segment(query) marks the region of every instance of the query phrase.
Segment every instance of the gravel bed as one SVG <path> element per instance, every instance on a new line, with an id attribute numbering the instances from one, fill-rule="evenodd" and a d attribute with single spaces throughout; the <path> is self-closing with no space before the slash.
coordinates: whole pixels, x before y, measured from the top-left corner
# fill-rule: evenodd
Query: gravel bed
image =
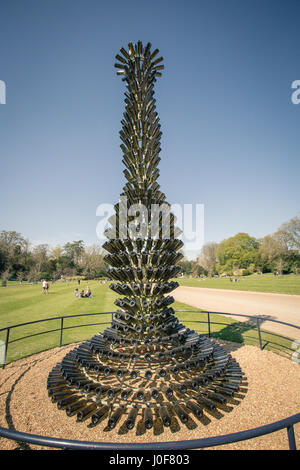
<path id="1" fill-rule="evenodd" d="M 76 416 L 67 417 L 64 411 L 58 410 L 48 396 L 46 384 L 48 374 L 52 367 L 63 358 L 68 350 L 73 349 L 75 345 L 58 348 L 25 358 L 9 365 L 0 372 L 0 426 L 29 433 L 67 439 L 106 442 L 151 442 L 185 440 L 208 437 L 246 430 L 267 424 L 300 412 L 300 366 L 290 360 L 268 351 L 260 351 L 257 347 L 241 345 L 223 341 L 217 341 L 225 347 L 240 364 L 245 375 L 242 392 L 236 395 L 234 407 L 228 400 L 227 405 L 213 414 L 206 411 L 203 417 L 198 422 L 195 417 L 189 421 L 188 427 L 178 421 L 169 428 L 163 428 L 158 421 L 150 431 L 139 425 L 131 431 L 125 430 L 122 419 L 113 431 L 106 431 L 106 420 L 91 428 L 90 420 L 80 423 L 76 422 Z M 217 449 L 278 450 L 289 449 L 286 429 L 258 438 L 219 447 Z M 19 443 L 0 438 L 0 450 L 24 449 L 39 449 L 38 446 Z M 295 427 L 296 443 L 300 448 L 300 422 Z"/>

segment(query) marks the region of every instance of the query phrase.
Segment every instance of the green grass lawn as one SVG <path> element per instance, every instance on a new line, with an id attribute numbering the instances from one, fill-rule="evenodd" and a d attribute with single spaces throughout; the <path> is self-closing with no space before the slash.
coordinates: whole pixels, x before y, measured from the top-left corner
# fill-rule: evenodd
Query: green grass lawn
<path id="1" fill-rule="evenodd" d="M 300 295 L 300 275 L 290 274 L 279 276 L 275 276 L 271 273 L 261 275 L 255 274 L 247 276 L 243 276 L 239 277 L 239 282 L 230 282 L 229 277 L 221 278 L 208 278 L 204 280 L 197 278 L 185 278 L 177 279 L 182 286 L 223 289 L 251 291 L 276 293 L 295 294 Z"/>
<path id="2" fill-rule="evenodd" d="M 9 282 L 7 287 L 0 287 L 0 329 L 12 325 L 38 320 L 63 316 L 89 313 L 108 312 L 116 309 L 113 302 L 117 296 L 108 288 L 108 284 L 104 285 L 99 284 L 95 281 L 83 282 L 78 287 L 77 282 L 66 283 L 59 281 L 50 285 L 48 294 L 42 294 L 41 284 L 29 284 L 25 282 L 21 285 L 15 282 Z M 9 347 L 8 360 L 14 360 L 32 353 L 58 346 L 61 332 L 57 331 L 26 339 L 15 343 L 13 341 L 19 338 L 49 330 L 60 330 L 61 320 L 52 320 L 30 325 L 11 329 L 9 339 L 12 343 Z M 106 326 L 91 324 L 96 323 L 110 322 L 111 315 L 81 317 L 64 319 L 64 328 L 68 328 L 63 333 L 63 344 L 85 339 L 102 330 Z M 74 291 L 76 287 L 85 289 L 88 284 L 94 297 L 90 299 L 79 299 L 74 296 Z M 0 332 L 0 340 L 5 341 L 6 332 Z M 70 328 L 80 324 L 88 325 L 81 328 Z"/>
<path id="3" fill-rule="evenodd" d="M 94 281 L 82 282 L 80 288 L 85 288 L 88 284 L 94 297 L 90 299 L 78 299 L 74 297 L 74 291 L 77 286 L 77 282 L 67 283 L 59 281 L 50 285 L 49 294 L 42 294 L 41 285 L 23 283 L 21 286 L 16 282 L 9 282 L 7 287 L 0 287 L 0 329 L 17 324 L 51 318 L 55 319 L 23 326 L 10 329 L 7 363 L 38 352 L 59 346 L 61 320 L 54 318 L 56 317 L 89 313 L 108 312 L 115 311 L 114 299 L 119 296 L 109 289 L 109 282 L 104 285 Z M 211 324 L 210 329 L 211 336 L 239 343 L 258 345 L 258 335 L 253 325 L 238 322 L 231 318 L 210 313 Z M 111 313 L 98 316 L 78 317 L 64 319 L 63 345 L 90 338 L 99 331 L 103 331 L 111 320 Z M 208 334 L 207 312 L 201 313 L 177 313 L 179 320 L 188 327 L 202 334 Z M 262 336 L 264 348 L 282 352 L 291 347 L 291 341 L 280 339 L 264 332 Z M 172 305 L 175 310 L 195 310 L 195 308 L 185 304 L 176 302 Z M 6 330 L 0 333 L 0 341 L 6 341 Z M 78 328 L 73 328 L 79 325 L 85 325 Z"/>

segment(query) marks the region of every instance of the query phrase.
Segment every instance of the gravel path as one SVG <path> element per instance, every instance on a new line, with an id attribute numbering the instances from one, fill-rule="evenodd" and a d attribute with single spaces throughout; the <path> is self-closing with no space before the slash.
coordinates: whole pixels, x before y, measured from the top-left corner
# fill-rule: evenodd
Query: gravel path
<path id="1" fill-rule="evenodd" d="M 0 372 L 0 425 L 4 427 L 30 433 L 68 439 L 115 442 L 140 442 L 171 441 L 207 437 L 245 430 L 267 424 L 294 414 L 300 412 L 300 366 L 287 359 L 268 351 L 261 351 L 253 346 L 243 346 L 229 342 L 219 341 L 239 362 L 245 374 L 242 392 L 235 396 L 236 405 L 232 407 L 229 399 L 226 406 L 216 414 L 206 413 L 197 424 L 194 418 L 189 421 L 189 428 L 178 422 L 170 428 L 165 428 L 163 432 L 158 422 L 151 430 L 147 431 L 140 426 L 132 431 L 125 431 L 121 421 L 114 431 L 105 432 L 105 421 L 94 427 L 88 427 L 90 420 L 82 423 L 76 423 L 76 416 L 69 418 L 51 402 L 47 393 L 46 382 L 49 371 L 74 345 L 47 351 L 13 363 Z M 224 449 L 288 449 L 287 432 L 283 430 L 269 435 L 247 441 L 220 447 Z M 0 438 L 0 449 L 37 449 L 37 446 L 21 444 Z M 296 441 L 299 449 L 300 445 L 300 423 L 295 426 Z"/>
<path id="2" fill-rule="evenodd" d="M 267 319 L 272 319 L 282 321 L 300 326 L 300 295 L 295 295 L 241 291 L 235 291 L 231 290 L 180 286 L 172 294 L 176 301 L 182 302 L 200 309 L 218 312 L 262 316 L 266 318 L 262 325 L 263 329 L 287 336 L 293 339 L 300 339 L 300 330 L 283 325 L 274 323 Z M 247 317 L 236 317 L 232 317 L 238 321 L 247 321 Z"/>

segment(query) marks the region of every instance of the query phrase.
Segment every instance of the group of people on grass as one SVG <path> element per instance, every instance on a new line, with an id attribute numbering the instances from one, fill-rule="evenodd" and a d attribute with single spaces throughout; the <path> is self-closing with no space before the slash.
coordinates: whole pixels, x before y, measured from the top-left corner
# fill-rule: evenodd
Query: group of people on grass
<path id="1" fill-rule="evenodd" d="M 89 287 L 88 286 L 86 291 L 85 293 L 83 289 L 79 294 L 79 291 L 77 287 L 74 292 L 74 296 L 78 298 L 91 298 L 92 296 L 92 295 L 91 291 Z"/>
<path id="2" fill-rule="evenodd" d="M 78 288 L 76 288 L 74 292 L 74 296 L 78 298 L 92 298 L 92 294 L 90 288 L 89 289 L 88 285 L 85 293 L 82 289 L 80 293 Z M 47 280 L 42 280 L 42 293 L 44 294 L 48 294 L 49 284 Z"/>

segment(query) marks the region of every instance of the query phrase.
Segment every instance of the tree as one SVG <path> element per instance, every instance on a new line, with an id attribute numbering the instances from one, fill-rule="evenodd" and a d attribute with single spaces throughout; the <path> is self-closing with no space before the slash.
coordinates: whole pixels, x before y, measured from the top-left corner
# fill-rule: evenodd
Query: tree
<path id="1" fill-rule="evenodd" d="M 229 273 L 236 269 L 247 269 L 251 263 L 255 263 L 257 256 L 259 244 L 258 240 L 250 236 L 246 233 L 238 233 L 238 234 L 223 241 L 219 245 L 217 249 L 217 254 L 218 262 L 216 266 L 219 273 L 225 272 Z"/>
<path id="2" fill-rule="evenodd" d="M 49 258 L 53 260 L 58 259 L 61 255 L 62 257 L 63 252 L 63 248 L 61 246 L 57 246 L 52 248 L 51 247 L 49 254 Z"/>
<path id="3" fill-rule="evenodd" d="M 40 272 L 45 271 L 46 265 L 48 261 L 48 249 L 49 249 L 47 244 L 41 244 L 34 247 L 33 252 L 34 267 L 35 266 L 37 272 Z"/>
<path id="4" fill-rule="evenodd" d="M 0 266 L 1 272 L 8 270 L 10 271 L 12 276 L 15 276 L 19 270 L 26 270 L 29 262 L 30 257 L 29 246 L 29 242 L 19 233 L 15 231 L 6 231 L 4 230 L 0 232 Z"/>
<path id="5" fill-rule="evenodd" d="M 82 273 L 86 276 L 91 277 L 96 277 L 106 275 L 106 265 L 104 259 L 102 248 L 97 245 L 93 245 L 84 249 L 83 253 L 82 253 L 80 262 L 78 266 L 82 269 Z"/>
<path id="6" fill-rule="evenodd" d="M 27 281 L 30 282 L 40 280 L 41 274 L 35 266 L 33 266 L 29 271 L 26 276 Z"/>
<path id="7" fill-rule="evenodd" d="M 283 223 L 280 227 L 274 234 L 265 236 L 261 242 L 259 249 L 259 255 L 258 260 L 263 267 L 262 270 L 269 271 L 275 271 L 281 274 L 285 272 L 293 272 L 297 273 L 299 271 L 300 257 L 300 217 L 296 217 L 287 222 Z"/>
<path id="8" fill-rule="evenodd" d="M 187 275 L 188 275 L 192 274 L 193 268 L 191 261 L 188 260 L 184 258 L 177 264 L 181 267 L 183 273 Z"/>
<path id="9" fill-rule="evenodd" d="M 63 255 L 56 259 L 55 262 L 56 267 L 55 271 L 61 272 L 62 275 L 64 271 L 64 270 L 69 269 L 67 268 L 74 269 L 75 267 L 75 265 L 73 261 L 70 257 L 66 255 Z"/>
<path id="10" fill-rule="evenodd" d="M 284 274 L 283 273 L 283 271 L 288 271 L 288 266 L 284 259 L 281 256 L 277 258 L 273 261 L 273 271 L 280 275 Z"/>
<path id="11" fill-rule="evenodd" d="M 4 271 L 1 275 L 2 282 L 3 280 L 4 282 L 8 280 L 11 276 L 11 274 L 9 270 L 8 269 Z"/>
<path id="12" fill-rule="evenodd" d="M 281 244 L 286 246 L 287 249 L 297 250 L 300 251 L 300 217 L 294 217 L 290 221 L 283 223 L 280 227 L 277 232 L 275 232 L 274 236 Z"/>
<path id="13" fill-rule="evenodd" d="M 256 266 L 259 267 L 262 272 L 274 270 L 274 262 L 276 259 L 276 265 L 277 265 L 280 257 L 281 261 L 283 256 L 287 251 L 286 247 L 279 238 L 278 239 L 272 235 L 267 235 L 262 239 L 258 250 L 258 254 L 256 262 Z"/>
<path id="14" fill-rule="evenodd" d="M 63 254 L 71 259 L 75 266 L 76 265 L 78 264 L 84 252 L 84 244 L 83 240 L 78 240 L 80 241 L 75 241 L 66 243 L 63 248 Z"/>
<path id="15" fill-rule="evenodd" d="M 196 262 L 193 263 L 195 263 L 193 269 L 193 276 L 198 277 L 199 277 L 203 275 L 207 276 L 208 272 L 204 267 L 200 265 Z"/>
<path id="16" fill-rule="evenodd" d="M 23 271 L 19 271 L 16 275 L 17 279 L 19 281 L 20 285 L 25 277 L 25 275 Z"/>
<path id="17" fill-rule="evenodd" d="M 203 245 L 200 255 L 198 259 L 198 264 L 203 267 L 205 271 L 207 271 L 210 276 L 212 276 L 216 273 L 217 251 L 218 247 L 218 243 L 210 242 L 212 243 L 207 243 Z"/>
<path id="18" fill-rule="evenodd" d="M 0 247 L 0 273 L 2 273 L 5 269 L 6 264 L 7 260 L 5 252 L 1 246 Z"/>

